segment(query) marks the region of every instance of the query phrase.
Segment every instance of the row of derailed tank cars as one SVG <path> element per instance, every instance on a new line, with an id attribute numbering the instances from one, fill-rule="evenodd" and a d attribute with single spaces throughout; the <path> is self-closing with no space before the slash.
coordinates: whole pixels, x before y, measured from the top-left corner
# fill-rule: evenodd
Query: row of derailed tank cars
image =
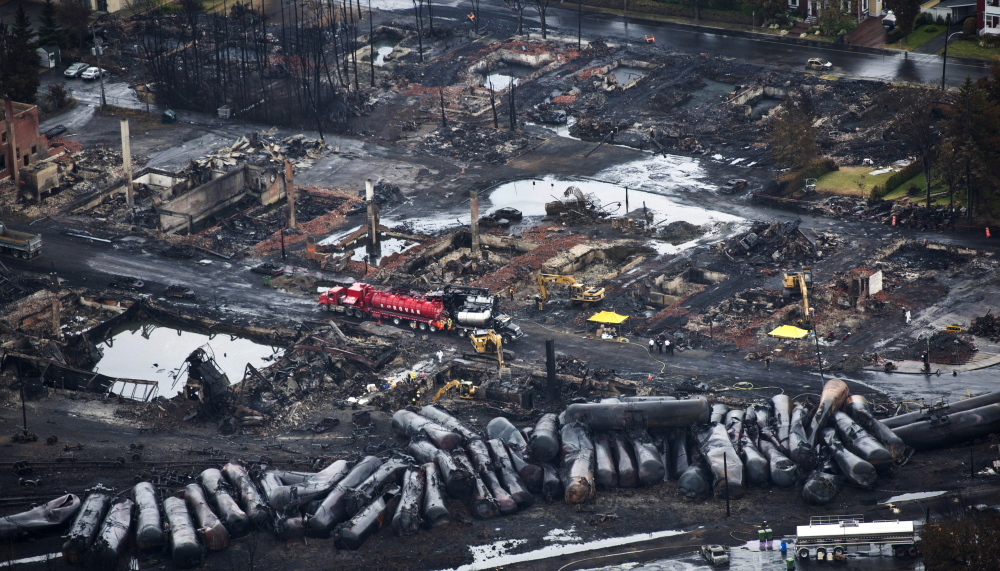
<path id="1" fill-rule="evenodd" d="M 0 539 L 15 540 L 69 528 L 62 552 L 69 564 L 115 565 L 132 544 L 141 551 L 163 550 L 180 569 L 200 565 L 207 552 L 224 550 L 231 539 L 259 530 L 272 530 L 283 539 L 332 536 L 338 549 L 357 549 L 387 521 L 397 535 L 413 535 L 423 529 L 447 524 L 461 502 L 475 518 L 489 518 L 529 508 L 539 498 L 577 504 L 593 498 L 599 488 L 648 486 L 673 479 L 683 495 L 740 498 L 748 486 L 801 487 L 802 499 L 811 504 L 828 504 L 846 482 L 865 489 L 915 450 L 960 443 L 994 432 L 1000 419 L 1000 393 L 991 393 L 944 406 L 876 420 L 863 396 L 849 395 L 847 384 L 835 379 L 827 381 L 817 405 L 795 404 L 784 394 L 740 410 L 709 402 L 703 397 L 679 399 L 668 396 L 622 397 L 569 405 L 561 414 L 543 413 L 532 426 L 519 429 L 502 416 L 490 420 L 483 434 L 438 406 L 399 410 L 392 416 L 392 430 L 409 442 L 385 457 L 367 456 L 354 462 L 339 458 L 315 474 L 254 466 L 252 472 L 236 461 L 205 470 L 187 486 L 158 488 L 147 481 L 118 492 L 98 486 L 82 499 L 70 493 L 28 511 L 0 518 Z"/>

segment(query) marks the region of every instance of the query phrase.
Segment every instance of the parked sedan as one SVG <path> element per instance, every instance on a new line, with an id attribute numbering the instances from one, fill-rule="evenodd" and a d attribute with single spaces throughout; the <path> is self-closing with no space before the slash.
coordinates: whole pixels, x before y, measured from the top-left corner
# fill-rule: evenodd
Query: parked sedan
<path id="1" fill-rule="evenodd" d="M 64 72 L 64 77 L 74 78 L 78 77 L 86 70 L 90 67 L 88 64 L 82 62 L 78 62 L 69 66 Z"/>
<path id="2" fill-rule="evenodd" d="M 88 67 L 80 76 L 81 78 L 86 80 L 95 79 L 103 76 L 108 72 L 105 70 L 100 68 L 96 67 Z"/>

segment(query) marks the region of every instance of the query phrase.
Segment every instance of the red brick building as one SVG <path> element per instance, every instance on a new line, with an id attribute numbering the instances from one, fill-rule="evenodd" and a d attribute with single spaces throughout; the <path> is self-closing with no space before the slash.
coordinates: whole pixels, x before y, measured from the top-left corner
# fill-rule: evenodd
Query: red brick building
<path id="1" fill-rule="evenodd" d="M 5 102 L 0 108 L 0 180 L 5 180 L 11 176 L 14 163 L 20 168 L 32 164 L 48 156 L 47 146 L 45 140 L 39 133 L 39 122 L 37 106 L 14 102 L 9 105 Z M 13 116 L 12 133 L 8 131 L 8 114 Z M 9 139 L 12 135 L 15 143 L 13 149 Z"/>

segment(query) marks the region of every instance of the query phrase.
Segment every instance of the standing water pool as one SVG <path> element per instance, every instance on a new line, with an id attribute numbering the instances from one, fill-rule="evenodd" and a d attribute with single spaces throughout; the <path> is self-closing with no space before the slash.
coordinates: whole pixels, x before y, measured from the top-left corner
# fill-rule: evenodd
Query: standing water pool
<path id="1" fill-rule="evenodd" d="M 158 396 L 172 398 L 183 390 L 188 373 L 180 372 L 188 355 L 197 348 L 207 344 L 214 353 L 216 362 L 233 384 L 242 380 L 247 362 L 259 368 L 265 367 L 284 352 L 281 348 L 257 343 L 248 339 L 226 334 L 206 334 L 159 326 L 150 322 L 138 322 L 116 332 L 97 347 L 103 351 L 103 356 L 94 368 L 95 372 L 118 378 L 154 381 L 158 383 Z M 111 392 L 121 393 L 121 383 L 116 383 Z"/>

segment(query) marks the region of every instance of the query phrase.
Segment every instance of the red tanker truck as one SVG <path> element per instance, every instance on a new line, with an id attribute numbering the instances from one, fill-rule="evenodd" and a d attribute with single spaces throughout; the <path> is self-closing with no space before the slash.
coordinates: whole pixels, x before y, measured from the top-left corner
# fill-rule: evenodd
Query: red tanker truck
<path id="1" fill-rule="evenodd" d="M 399 288 L 381 290 L 369 284 L 359 282 L 348 287 L 338 286 L 321 293 L 318 302 L 323 310 L 338 312 L 361 319 L 382 319 L 391 321 L 394 325 L 409 324 L 412 328 L 431 331 L 446 330 L 464 336 L 475 329 L 492 328 L 503 337 L 505 344 L 523 337 L 523 331 L 506 315 L 499 312 L 499 299 L 484 288 L 460 286 L 446 286 L 441 292 L 421 293 Z"/>

